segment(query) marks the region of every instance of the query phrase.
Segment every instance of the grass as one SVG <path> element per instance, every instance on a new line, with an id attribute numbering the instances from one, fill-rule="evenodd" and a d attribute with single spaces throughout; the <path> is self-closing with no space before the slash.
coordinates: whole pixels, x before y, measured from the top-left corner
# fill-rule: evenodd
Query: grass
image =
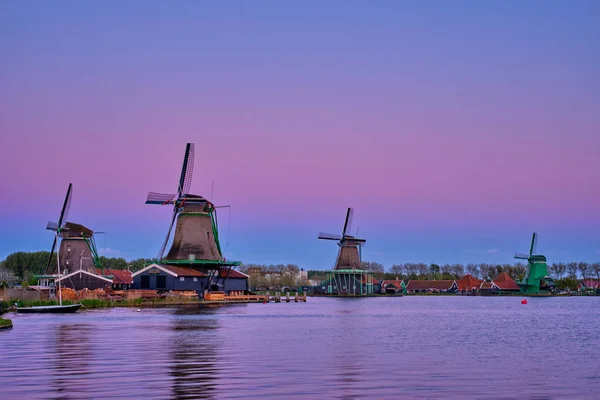
<path id="1" fill-rule="evenodd" d="M 0 318 L 0 329 L 4 329 L 11 328 L 12 326 L 12 321 L 8 319 L 6 319 Z"/>

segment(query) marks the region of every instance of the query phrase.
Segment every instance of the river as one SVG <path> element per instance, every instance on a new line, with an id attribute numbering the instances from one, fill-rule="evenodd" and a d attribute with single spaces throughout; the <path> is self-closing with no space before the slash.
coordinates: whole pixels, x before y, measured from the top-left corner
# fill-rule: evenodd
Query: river
<path id="1" fill-rule="evenodd" d="M 205 308 L 134 309 L 122 308 L 80 311 L 70 315 L 6 314 L 13 320 L 14 329 L 0 332 L 0 398 L 7 399 L 50 398 L 128 398 L 145 399 L 194 398 L 351 399 L 355 398 L 416 399 L 458 398 L 463 399 L 600 399 L 600 297 L 528 298 L 528 305 L 520 305 L 520 297 L 468 297 L 408 296 L 395 298 L 367 298 L 357 299 L 309 298 L 307 303 L 253 304 Z"/>

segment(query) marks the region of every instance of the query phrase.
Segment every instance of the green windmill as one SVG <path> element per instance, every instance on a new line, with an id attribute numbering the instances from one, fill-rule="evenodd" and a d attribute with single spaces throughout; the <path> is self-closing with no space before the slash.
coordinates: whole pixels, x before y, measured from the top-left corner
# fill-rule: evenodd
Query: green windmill
<path id="1" fill-rule="evenodd" d="M 548 275 L 548 270 L 545 256 L 540 254 L 536 254 L 537 242 L 537 235 L 534 231 L 532 238 L 529 254 L 519 253 L 515 254 L 514 258 L 519 259 L 523 259 L 528 261 L 528 268 L 527 273 L 523 280 L 519 285 L 523 293 L 530 294 L 549 293 L 554 287 L 554 282 Z"/>

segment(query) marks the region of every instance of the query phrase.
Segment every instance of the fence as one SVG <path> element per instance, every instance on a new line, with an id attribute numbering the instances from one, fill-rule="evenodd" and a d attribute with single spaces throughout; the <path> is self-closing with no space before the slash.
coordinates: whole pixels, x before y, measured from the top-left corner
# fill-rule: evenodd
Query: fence
<path id="1" fill-rule="evenodd" d="M 26 301 L 39 301 L 45 298 L 44 297 L 41 292 L 36 290 L 16 289 L 10 289 L 0 289 L 0 299 L 3 299 L 5 301 L 17 300 Z"/>

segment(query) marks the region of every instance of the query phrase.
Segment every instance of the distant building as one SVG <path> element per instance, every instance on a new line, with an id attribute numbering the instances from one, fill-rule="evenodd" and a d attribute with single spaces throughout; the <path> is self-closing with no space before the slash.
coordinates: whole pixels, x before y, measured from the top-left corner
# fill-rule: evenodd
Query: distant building
<path id="1" fill-rule="evenodd" d="M 406 285 L 403 280 L 396 279 L 394 280 L 383 280 L 381 283 L 381 293 L 388 294 L 400 294 L 398 293 L 406 294 Z"/>
<path id="2" fill-rule="evenodd" d="M 460 292 L 477 292 L 480 288 L 483 280 L 474 277 L 470 274 L 467 274 L 456 282 L 457 284 L 457 290 Z"/>
<path id="3" fill-rule="evenodd" d="M 457 286 L 456 281 L 452 280 L 410 280 L 407 285 L 406 289 L 408 293 L 420 293 L 424 292 L 447 293 L 453 293 L 457 291 Z"/>
<path id="4" fill-rule="evenodd" d="M 517 292 L 521 291 L 520 286 L 505 272 L 498 275 L 492 282 L 492 290 L 496 289 L 501 292 Z"/>
<path id="5" fill-rule="evenodd" d="M 102 275 L 107 278 L 112 279 L 112 289 L 119 290 L 123 290 L 130 289 L 133 283 L 133 279 L 131 271 L 127 270 L 115 269 L 106 269 L 102 270 L 98 270 L 96 271 L 98 275 Z"/>

